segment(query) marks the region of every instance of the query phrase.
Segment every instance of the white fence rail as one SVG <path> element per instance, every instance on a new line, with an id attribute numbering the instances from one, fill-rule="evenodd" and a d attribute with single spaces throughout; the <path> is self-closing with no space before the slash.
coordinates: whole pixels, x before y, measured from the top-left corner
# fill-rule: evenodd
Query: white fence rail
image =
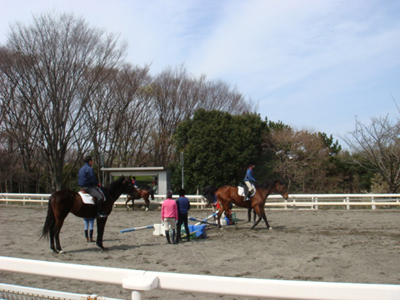
<path id="1" fill-rule="evenodd" d="M 117 285 L 132 291 L 132 300 L 141 300 L 144 291 L 156 289 L 224 295 L 228 295 L 277 299 L 310 299 L 331 300 L 335 299 L 370 300 L 382 299 L 391 300 L 400 299 L 400 285 L 380 284 L 335 283 L 327 282 L 313 282 L 278 280 L 247 278 L 201 275 L 159 272 L 82 265 L 41 261 L 0 256 L 0 270 L 14 272 L 70 279 Z"/>
<path id="2" fill-rule="evenodd" d="M 318 209 L 321 207 L 342 207 L 346 209 L 365 207 L 375 209 L 378 207 L 391 207 L 400 208 L 400 194 L 290 194 L 288 200 L 284 200 L 280 195 L 270 195 L 267 200 L 266 205 L 267 208 L 291 209 Z M 0 203 L 20 203 L 24 205 L 31 203 L 37 203 L 41 205 L 47 204 L 50 194 L 30 194 L 4 193 L 0 195 Z M 206 200 L 200 195 L 188 195 L 191 204 L 200 208 L 205 208 Z M 160 205 L 166 196 L 159 195 L 155 195 L 155 200 L 152 200 L 151 203 Z M 115 203 L 116 206 L 125 206 L 126 195 L 122 195 Z M 143 204 L 144 200 L 135 200 L 135 204 Z M 174 197 L 178 197 L 176 194 Z"/>

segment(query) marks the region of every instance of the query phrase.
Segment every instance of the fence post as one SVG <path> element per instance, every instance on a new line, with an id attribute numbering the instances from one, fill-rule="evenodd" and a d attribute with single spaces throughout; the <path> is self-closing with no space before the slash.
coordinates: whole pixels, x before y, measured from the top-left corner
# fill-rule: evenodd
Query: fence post
<path id="1" fill-rule="evenodd" d="M 372 195 L 371 201 L 373 204 L 371 206 L 374 211 L 376 209 L 376 205 L 374 204 L 375 202 L 375 200 L 373 196 Z"/>
<path id="2" fill-rule="evenodd" d="M 313 202 L 318 203 L 318 198 L 316 197 L 314 198 L 313 196 Z M 314 209 L 317 210 L 318 210 L 318 204 L 316 204 L 315 206 L 314 204 Z"/>
<path id="3" fill-rule="evenodd" d="M 142 292 L 138 291 L 132 291 L 132 300 L 142 300 Z"/>
<path id="4" fill-rule="evenodd" d="M 349 203 L 350 201 L 349 197 L 346 197 L 346 202 Z M 350 210 L 350 205 L 345 206 L 347 207 L 347 210 Z"/>

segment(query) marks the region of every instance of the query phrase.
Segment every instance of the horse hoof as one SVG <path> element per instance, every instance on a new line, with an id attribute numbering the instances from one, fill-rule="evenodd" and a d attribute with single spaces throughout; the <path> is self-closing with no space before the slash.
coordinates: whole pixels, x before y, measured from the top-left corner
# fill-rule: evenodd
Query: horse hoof
<path id="1" fill-rule="evenodd" d="M 60 254 L 66 254 L 66 252 L 62 250 L 57 250 L 57 253 Z"/>
<path id="2" fill-rule="evenodd" d="M 146 208 L 145 211 L 148 211 L 150 209 Z"/>
<path id="3" fill-rule="evenodd" d="M 269 227 L 268 230 L 273 230 L 273 228 L 271 227 Z"/>

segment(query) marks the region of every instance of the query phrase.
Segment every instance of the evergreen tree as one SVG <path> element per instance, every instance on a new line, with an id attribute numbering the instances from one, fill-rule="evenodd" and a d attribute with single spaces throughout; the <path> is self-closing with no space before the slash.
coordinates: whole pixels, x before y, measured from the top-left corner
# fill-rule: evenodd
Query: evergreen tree
<path id="1" fill-rule="evenodd" d="M 195 193 L 198 188 L 210 185 L 221 186 L 229 184 L 235 185 L 242 181 L 248 164 L 253 163 L 257 165 L 261 165 L 266 137 L 268 133 L 268 127 L 266 123 L 262 121 L 259 115 L 254 114 L 232 115 L 226 112 L 216 111 L 207 111 L 203 109 L 199 109 L 195 113 L 192 119 L 183 122 L 178 126 L 175 137 L 175 142 L 177 153 L 183 152 L 184 156 L 184 165 L 185 189 L 190 193 Z M 174 188 L 180 186 L 180 180 L 175 175 L 173 184 Z"/>

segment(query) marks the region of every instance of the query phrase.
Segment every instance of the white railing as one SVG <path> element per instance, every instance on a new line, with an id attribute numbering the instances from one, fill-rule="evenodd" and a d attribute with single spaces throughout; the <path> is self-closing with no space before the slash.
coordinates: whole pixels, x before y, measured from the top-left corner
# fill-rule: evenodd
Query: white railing
<path id="1" fill-rule="evenodd" d="M 319 209 L 319 207 L 343 207 L 347 209 L 354 207 L 358 208 L 363 207 L 368 207 L 375 210 L 378 206 L 395 207 L 400 209 L 400 194 L 290 194 L 288 200 L 284 200 L 280 195 L 270 195 L 267 200 L 266 204 L 266 208 L 295 209 L 303 208 L 308 209 Z M 4 193 L 0 195 L 0 203 L 20 203 L 23 205 L 30 203 L 38 203 L 42 205 L 48 202 L 50 194 L 30 194 Z M 205 208 L 206 204 L 206 200 L 200 195 L 188 195 L 191 204 L 200 208 Z M 155 200 L 150 201 L 153 204 L 161 205 L 166 196 L 159 195 L 155 195 Z M 125 206 L 126 195 L 122 195 L 115 203 L 115 206 Z M 144 204 L 143 200 L 139 199 L 134 202 L 138 204 Z M 174 197 L 178 197 L 176 194 Z"/>
<path id="2" fill-rule="evenodd" d="M 10 204 L 11 203 L 19 203 L 23 205 L 35 203 L 42 205 L 47 204 L 51 194 L 34 194 L 12 193 L 0 193 L 0 203 Z M 204 208 L 206 204 L 206 200 L 200 195 L 188 195 L 191 205 L 195 205 L 195 206 Z M 166 197 L 161 195 L 154 195 L 155 200 L 150 200 L 152 204 L 162 205 L 162 201 L 166 199 Z M 115 202 L 115 206 L 124 206 L 128 195 L 121 195 L 117 201 Z M 145 200 L 141 199 L 135 199 L 135 204 L 143 204 Z M 174 195 L 175 198 L 179 197 L 178 195 Z M 129 201 L 128 205 L 132 204 Z"/>
<path id="3" fill-rule="evenodd" d="M 41 289 L 22 286 L 17 285 L 5 284 L 0 283 L 0 299 L 42 299 L 47 300 L 51 299 L 56 300 L 68 299 L 69 300 L 121 300 L 119 299 L 112 298 L 106 297 L 100 297 L 96 295 L 82 294 L 73 293 Z"/>
<path id="4" fill-rule="evenodd" d="M 293 208 L 305 208 L 318 210 L 320 206 L 327 207 L 343 207 L 347 209 L 354 207 L 358 208 L 363 207 L 370 207 L 371 209 L 375 209 L 379 206 L 400 207 L 400 194 L 290 194 L 288 200 L 284 200 L 280 195 L 270 195 L 267 200 L 266 205 L 267 208 L 282 208 L 286 209 Z"/>
<path id="5" fill-rule="evenodd" d="M 391 300 L 400 299 L 400 285 L 384 284 L 366 284 L 299 281 L 278 280 L 247 278 L 171 273 L 93 266 L 41 261 L 0 256 L 0 270 L 37 275 L 117 285 L 132 291 L 132 300 L 142 299 L 143 292 L 154 289 L 168 290 L 199 293 L 253 297 L 275 299 L 310 299 L 331 300 L 335 299 L 370 300 L 382 299 Z"/>

